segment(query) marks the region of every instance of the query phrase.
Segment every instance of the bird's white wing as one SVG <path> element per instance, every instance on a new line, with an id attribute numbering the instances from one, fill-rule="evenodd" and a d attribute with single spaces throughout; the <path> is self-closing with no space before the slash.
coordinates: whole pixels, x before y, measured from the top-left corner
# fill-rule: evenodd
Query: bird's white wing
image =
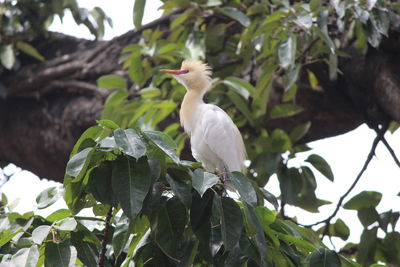
<path id="1" fill-rule="evenodd" d="M 222 159 L 229 171 L 241 171 L 246 155 L 245 149 L 241 135 L 238 129 L 229 116 L 220 108 L 214 105 L 207 104 L 200 120 L 202 135 L 204 141 L 217 156 Z"/>

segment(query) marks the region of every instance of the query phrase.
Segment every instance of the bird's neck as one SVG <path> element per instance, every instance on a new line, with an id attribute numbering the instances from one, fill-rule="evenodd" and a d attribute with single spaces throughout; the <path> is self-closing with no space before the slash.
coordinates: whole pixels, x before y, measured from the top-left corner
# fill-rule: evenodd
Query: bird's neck
<path id="1" fill-rule="evenodd" d="M 203 100 L 204 92 L 204 90 L 196 90 L 190 89 L 192 90 L 188 90 L 184 97 L 181 107 L 180 112 L 180 120 L 181 124 L 185 129 L 185 131 L 189 133 L 193 130 L 193 126 L 196 119 L 195 118 L 200 107 L 205 104 Z"/>

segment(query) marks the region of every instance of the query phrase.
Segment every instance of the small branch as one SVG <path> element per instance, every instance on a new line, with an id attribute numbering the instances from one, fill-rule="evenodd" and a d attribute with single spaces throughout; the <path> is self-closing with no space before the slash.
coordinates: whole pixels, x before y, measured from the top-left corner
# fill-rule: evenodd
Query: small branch
<path id="1" fill-rule="evenodd" d="M 385 145 L 398 167 L 400 167 L 400 162 L 394 151 L 388 142 L 385 138 L 386 137 L 382 136 L 382 141 L 384 145 Z"/>
<path id="2" fill-rule="evenodd" d="M 103 267 L 106 265 L 104 264 L 105 258 L 106 248 L 108 241 L 108 237 L 111 223 L 110 223 L 112 216 L 112 208 L 111 206 L 107 214 L 105 222 L 105 226 L 103 239 L 101 245 L 101 249 L 99 255 L 99 259 L 97 267 Z"/>
<path id="3" fill-rule="evenodd" d="M 325 223 L 325 229 L 322 236 L 324 236 L 328 234 L 329 230 L 328 230 L 330 223 L 330 222 L 337 214 L 339 210 L 342 205 L 344 200 L 350 193 L 354 188 L 359 181 L 363 174 L 367 168 L 375 153 L 376 148 L 378 144 L 382 139 L 385 132 L 385 130 L 382 130 L 378 132 L 376 137 L 373 142 L 372 146 L 365 162 L 361 170 L 352 184 L 349 188 L 340 198 L 333 213 L 327 218 L 321 221 L 308 225 L 303 225 L 306 227 L 310 227 L 318 225 L 322 223 Z"/>

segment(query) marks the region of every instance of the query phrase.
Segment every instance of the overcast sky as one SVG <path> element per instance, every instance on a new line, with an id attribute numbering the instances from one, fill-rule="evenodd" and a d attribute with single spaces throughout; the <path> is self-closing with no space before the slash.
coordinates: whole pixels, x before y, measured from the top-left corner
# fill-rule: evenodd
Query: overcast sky
<path id="1" fill-rule="evenodd" d="M 349 187 L 362 167 L 371 147 L 375 133 L 363 125 L 357 129 L 344 135 L 310 143 L 314 153 L 318 154 L 325 158 L 332 167 L 336 181 L 332 183 L 320 175 L 317 175 L 318 188 L 316 193 L 319 198 L 331 201 L 334 205 L 327 205 L 320 208 L 320 214 L 314 214 L 290 206 L 286 210 L 291 216 L 296 215 L 302 223 L 311 223 L 325 218 L 331 214 L 339 198 Z M 377 208 L 379 213 L 391 209 L 399 211 L 400 207 L 400 197 L 396 196 L 400 190 L 400 171 L 395 164 L 384 146 L 380 144 L 377 149 L 376 155 L 359 183 L 347 199 L 364 190 L 371 190 L 383 192 L 383 199 Z M 20 212 L 28 211 L 34 209 L 35 198 L 42 190 L 58 183 L 42 180 L 27 171 L 19 171 L 2 188 L 3 192 L 7 195 L 10 201 L 21 199 L 16 210 Z M 112 18 L 114 27 L 106 29 L 105 39 L 110 39 L 133 29 L 132 15 L 133 1 L 129 0 L 121 0 L 117 1 L 101 0 L 96 1 L 88 0 L 79 0 L 80 5 L 89 8 L 93 8 L 95 4 L 103 8 L 107 15 Z M 50 29 L 83 38 L 93 38 L 85 27 L 75 25 L 71 16 L 67 14 L 63 20 L 63 24 L 56 19 Z M 341 210 L 338 214 L 351 229 L 351 235 L 348 241 L 358 242 L 362 228 L 355 211 Z M 144 23 L 147 23 L 162 15 L 162 11 L 156 9 L 162 4 L 157 0 L 147 1 Z M 387 133 L 386 138 L 400 157 L 400 130 L 393 135 Z M 268 190 L 278 196 L 280 192 L 276 177 L 267 186 Z M 64 205 L 61 200 L 56 206 L 44 210 L 42 214 L 48 214 Z M 337 249 L 346 242 L 334 238 Z M 16 168 L 9 168 L 5 171 L 11 174 Z M 303 153 L 300 158 L 304 159 L 311 153 Z"/>

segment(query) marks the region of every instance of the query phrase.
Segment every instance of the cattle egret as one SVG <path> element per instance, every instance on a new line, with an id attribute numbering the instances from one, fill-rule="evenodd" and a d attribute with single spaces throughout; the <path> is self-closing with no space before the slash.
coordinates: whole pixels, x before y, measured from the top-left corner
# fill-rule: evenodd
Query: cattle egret
<path id="1" fill-rule="evenodd" d="M 211 88 L 211 69 L 204 63 L 197 61 L 183 61 L 180 70 L 161 70 L 162 72 L 172 74 L 174 78 L 184 86 L 187 90 L 182 103 L 180 111 L 180 121 L 186 133 L 189 135 L 193 157 L 200 162 L 207 171 L 222 174 L 235 171 L 241 171 L 246 157 L 246 153 L 242 137 L 238 129 L 226 112 L 217 106 L 212 104 L 208 104 L 203 101 L 203 96 Z"/>

